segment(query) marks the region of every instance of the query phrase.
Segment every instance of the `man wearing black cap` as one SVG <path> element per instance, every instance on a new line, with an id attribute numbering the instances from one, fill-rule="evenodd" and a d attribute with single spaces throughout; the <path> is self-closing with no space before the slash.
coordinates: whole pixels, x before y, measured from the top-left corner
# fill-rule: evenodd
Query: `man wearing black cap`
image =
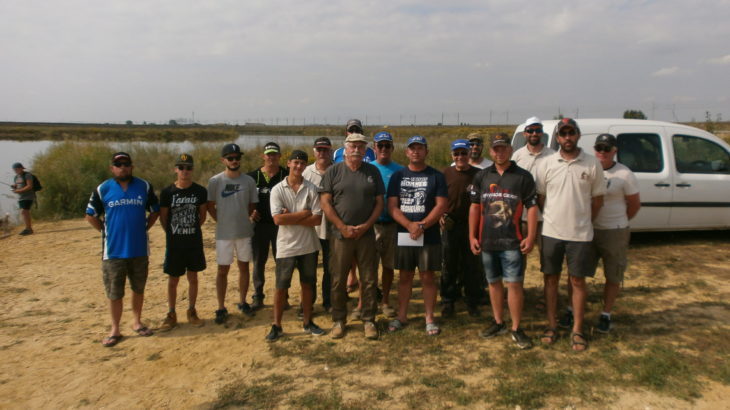
<path id="1" fill-rule="evenodd" d="M 169 275 L 167 291 L 169 310 L 159 330 L 169 331 L 177 325 L 176 304 L 177 286 L 181 276 L 186 275 L 189 283 L 187 319 L 190 324 L 196 326 L 202 326 L 203 322 L 198 316 L 195 306 L 198 292 L 198 273 L 207 269 L 203 246 L 201 227 L 205 220 L 207 207 L 207 190 L 192 180 L 194 162 L 192 156 L 188 154 L 181 154 L 175 164 L 176 181 L 161 191 L 160 200 L 160 222 L 166 234 L 166 251 L 163 271 Z"/>
<path id="2" fill-rule="evenodd" d="M 266 341 L 273 341 L 279 338 L 283 332 L 281 322 L 287 290 L 290 286 L 294 269 L 298 268 L 300 281 L 303 321 L 303 331 L 316 336 L 322 336 L 325 332 L 312 321 L 313 294 L 316 290 L 316 273 L 317 257 L 320 245 L 314 226 L 321 224 L 322 214 L 319 202 L 318 187 L 303 178 L 302 174 L 308 162 L 308 154 L 299 150 L 294 150 L 288 160 L 289 175 L 272 189 L 270 203 L 274 222 L 280 227 L 277 238 L 276 259 L 276 289 L 274 299 L 274 322 L 269 333 L 266 337 Z"/>
<path id="3" fill-rule="evenodd" d="M 216 280 L 216 287 L 218 303 L 218 308 L 215 313 L 216 317 L 215 321 L 219 324 L 224 324 L 228 316 L 228 312 L 225 306 L 228 273 L 232 264 L 235 251 L 239 272 L 239 287 L 240 301 L 237 305 L 242 312 L 250 316 L 254 313 L 246 302 L 246 296 L 249 285 L 249 262 L 252 258 L 251 241 L 253 234 L 253 228 L 249 218 L 255 209 L 258 198 L 255 181 L 249 176 L 241 173 L 240 168 L 241 158 L 243 154 L 237 144 L 227 144 L 222 149 L 221 160 L 226 167 L 224 171 L 210 178 L 208 185 L 208 212 L 217 223 L 216 228 L 216 249 L 218 269 Z"/>
<path id="4" fill-rule="evenodd" d="M 102 340 L 102 346 L 109 347 L 116 345 L 122 338 L 119 326 L 122 313 L 125 281 L 128 276 L 132 291 L 133 331 L 141 336 L 152 336 L 152 331 L 140 321 L 144 298 L 144 291 L 148 273 L 149 253 L 147 230 L 156 222 L 159 212 L 159 204 L 151 184 L 145 180 L 131 176 L 133 168 L 130 155 L 120 151 L 112 156 L 111 170 L 113 178 L 106 180 L 93 191 L 86 209 L 86 219 L 90 225 L 102 233 L 102 269 L 106 295 L 109 300 L 111 319 L 111 330 L 108 336 Z"/>
<path id="5" fill-rule="evenodd" d="M 11 165 L 16 175 L 14 177 L 13 186 L 11 184 L 12 192 L 18 194 L 18 205 L 21 211 L 21 215 L 26 229 L 20 232 L 20 235 L 29 235 L 33 233 L 31 222 L 31 214 L 30 210 L 32 205 L 36 198 L 33 182 L 33 177 L 31 173 L 25 171 L 25 169 L 21 163 L 18 162 Z"/>
<path id="6" fill-rule="evenodd" d="M 247 174 L 255 181 L 258 194 L 258 202 L 251 218 L 254 223 L 254 234 L 252 239 L 253 259 L 254 266 L 253 273 L 254 294 L 251 308 L 255 310 L 261 309 L 264 305 L 265 266 L 269 255 L 269 246 L 276 255 L 276 242 L 278 228 L 273 220 L 270 207 L 270 195 L 271 189 L 288 175 L 288 170 L 280 166 L 281 151 L 279 145 L 273 141 L 265 144 L 262 156 L 263 166 Z"/>

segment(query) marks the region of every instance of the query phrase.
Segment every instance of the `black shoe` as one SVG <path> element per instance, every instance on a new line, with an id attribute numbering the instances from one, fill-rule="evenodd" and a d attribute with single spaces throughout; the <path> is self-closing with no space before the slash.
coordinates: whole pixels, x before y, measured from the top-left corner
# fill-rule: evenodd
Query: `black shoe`
<path id="1" fill-rule="evenodd" d="M 488 328 L 484 330 L 479 332 L 479 335 L 483 338 L 491 338 L 498 335 L 504 334 L 508 331 L 504 323 L 500 324 L 493 320 L 492 325 Z"/>
<path id="2" fill-rule="evenodd" d="M 23 229 L 19 234 L 19 235 L 24 236 L 28 235 L 33 234 L 33 231 L 28 229 Z"/>
<path id="3" fill-rule="evenodd" d="M 533 345 L 531 340 L 520 327 L 515 331 L 511 332 L 512 339 L 517 345 L 521 349 L 530 349 Z"/>
<path id="4" fill-rule="evenodd" d="M 382 290 L 378 287 L 376 287 L 376 300 L 381 301 L 383 297 L 383 295 Z"/>
<path id="5" fill-rule="evenodd" d="M 574 317 L 573 316 L 573 311 L 569 310 L 566 310 L 565 314 L 560 318 L 558 322 L 558 326 L 561 328 L 568 329 L 572 328 L 574 322 L 573 321 Z"/>
<path id="6" fill-rule="evenodd" d="M 453 302 L 445 302 L 443 305 L 441 313 L 442 318 L 443 317 L 451 317 L 454 315 L 455 311 L 455 307 Z"/>
<path id="7" fill-rule="evenodd" d="M 254 309 L 254 311 L 262 309 L 264 307 L 263 298 L 255 297 L 254 297 L 250 306 L 253 311 Z"/>
<path id="8" fill-rule="evenodd" d="M 276 325 L 272 325 L 270 332 L 269 332 L 265 338 L 267 342 L 272 342 L 280 338 L 283 334 L 283 329 L 280 327 Z"/>
<path id="9" fill-rule="evenodd" d="M 469 316 L 474 317 L 480 317 L 480 311 L 478 307 L 479 306 L 468 306 L 468 312 Z"/>
<path id="10" fill-rule="evenodd" d="M 325 334 L 325 331 L 323 330 L 312 321 L 310 320 L 309 324 L 304 325 L 303 328 L 304 332 L 310 334 L 314 336 L 321 336 Z"/>
<path id="11" fill-rule="evenodd" d="M 598 322 L 596 330 L 601 333 L 609 333 L 611 329 L 611 320 L 608 316 L 601 314 L 599 318 L 599 322 Z"/>
<path id="12" fill-rule="evenodd" d="M 252 308 L 248 303 L 244 302 L 245 303 L 239 303 L 236 305 L 239 310 L 244 314 L 250 317 L 252 317 L 256 314 Z"/>
<path id="13" fill-rule="evenodd" d="M 224 308 L 215 311 L 215 323 L 220 324 L 221 324 L 225 323 L 228 317 L 228 312 L 226 308 Z"/>

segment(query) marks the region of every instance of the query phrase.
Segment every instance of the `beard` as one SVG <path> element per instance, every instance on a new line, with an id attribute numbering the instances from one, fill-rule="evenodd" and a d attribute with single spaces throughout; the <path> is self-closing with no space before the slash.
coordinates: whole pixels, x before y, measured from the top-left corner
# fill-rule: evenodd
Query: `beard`
<path id="1" fill-rule="evenodd" d="M 541 144 L 541 138 L 532 138 L 528 139 L 528 144 L 534 147 L 535 146 L 537 146 Z"/>
<path id="2" fill-rule="evenodd" d="M 131 180 L 132 179 L 132 175 L 130 173 L 130 175 L 115 177 L 114 179 L 119 182 L 127 182 Z"/>
<path id="3" fill-rule="evenodd" d="M 240 169 L 240 165 L 235 167 L 227 166 L 227 168 L 228 170 L 233 171 L 238 171 Z"/>

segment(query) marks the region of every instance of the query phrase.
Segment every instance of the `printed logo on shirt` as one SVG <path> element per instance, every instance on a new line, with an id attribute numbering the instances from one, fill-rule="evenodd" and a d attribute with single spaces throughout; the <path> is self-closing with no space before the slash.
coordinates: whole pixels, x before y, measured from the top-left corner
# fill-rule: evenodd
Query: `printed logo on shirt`
<path id="1" fill-rule="evenodd" d="M 426 209 L 426 191 L 428 184 L 428 177 L 422 177 L 404 177 L 401 182 L 400 196 L 400 210 L 405 213 L 411 214 L 420 213 L 425 213 Z"/>
<path id="2" fill-rule="evenodd" d="M 144 206 L 144 202 L 140 194 L 137 199 L 131 198 L 123 198 L 118 200 L 110 201 L 106 204 L 110 208 L 117 206 L 124 206 L 128 205 L 137 206 Z"/>
<path id="3" fill-rule="evenodd" d="M 222 197 L 225 198 L 229 196 L 233 195 L 240 191 L 241 191 L 240 186 L 240 184 L 227 184 L 221 194 Z"/>

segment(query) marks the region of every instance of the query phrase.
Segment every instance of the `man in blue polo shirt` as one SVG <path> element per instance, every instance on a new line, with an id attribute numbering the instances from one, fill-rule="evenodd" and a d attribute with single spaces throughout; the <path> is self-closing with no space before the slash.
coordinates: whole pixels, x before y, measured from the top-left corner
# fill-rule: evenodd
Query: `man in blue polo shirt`
<path id="1" fill-rule="evenodd" d="M 133 167 L 130 155 L 123 152 L 113 154 L 111 169 L 114 178 L 106 180 L 93 191 L 86 209 L 86 220 L 96 229 L 102 233 L 102 243 L 103 249 L 102 266 L 103 278 L 106 294 L 109 300 L 111 316 L 111 332 L 102 341 L 102 346 L 109 347 L 116 345 L 122 338 L 119 328 L 122 313 L 125 281 L 129 277 L 132 294 L 133 325 L 132 330 L 141 336 L 151 336 L 152 332 L 141 321 L 144 292 L 148 271 L 148 260 L 149 252 L 147 230 L 154 225 L 159 213 L 159 204 L 151 184 L 145 180 L 132 176 Z"/>

